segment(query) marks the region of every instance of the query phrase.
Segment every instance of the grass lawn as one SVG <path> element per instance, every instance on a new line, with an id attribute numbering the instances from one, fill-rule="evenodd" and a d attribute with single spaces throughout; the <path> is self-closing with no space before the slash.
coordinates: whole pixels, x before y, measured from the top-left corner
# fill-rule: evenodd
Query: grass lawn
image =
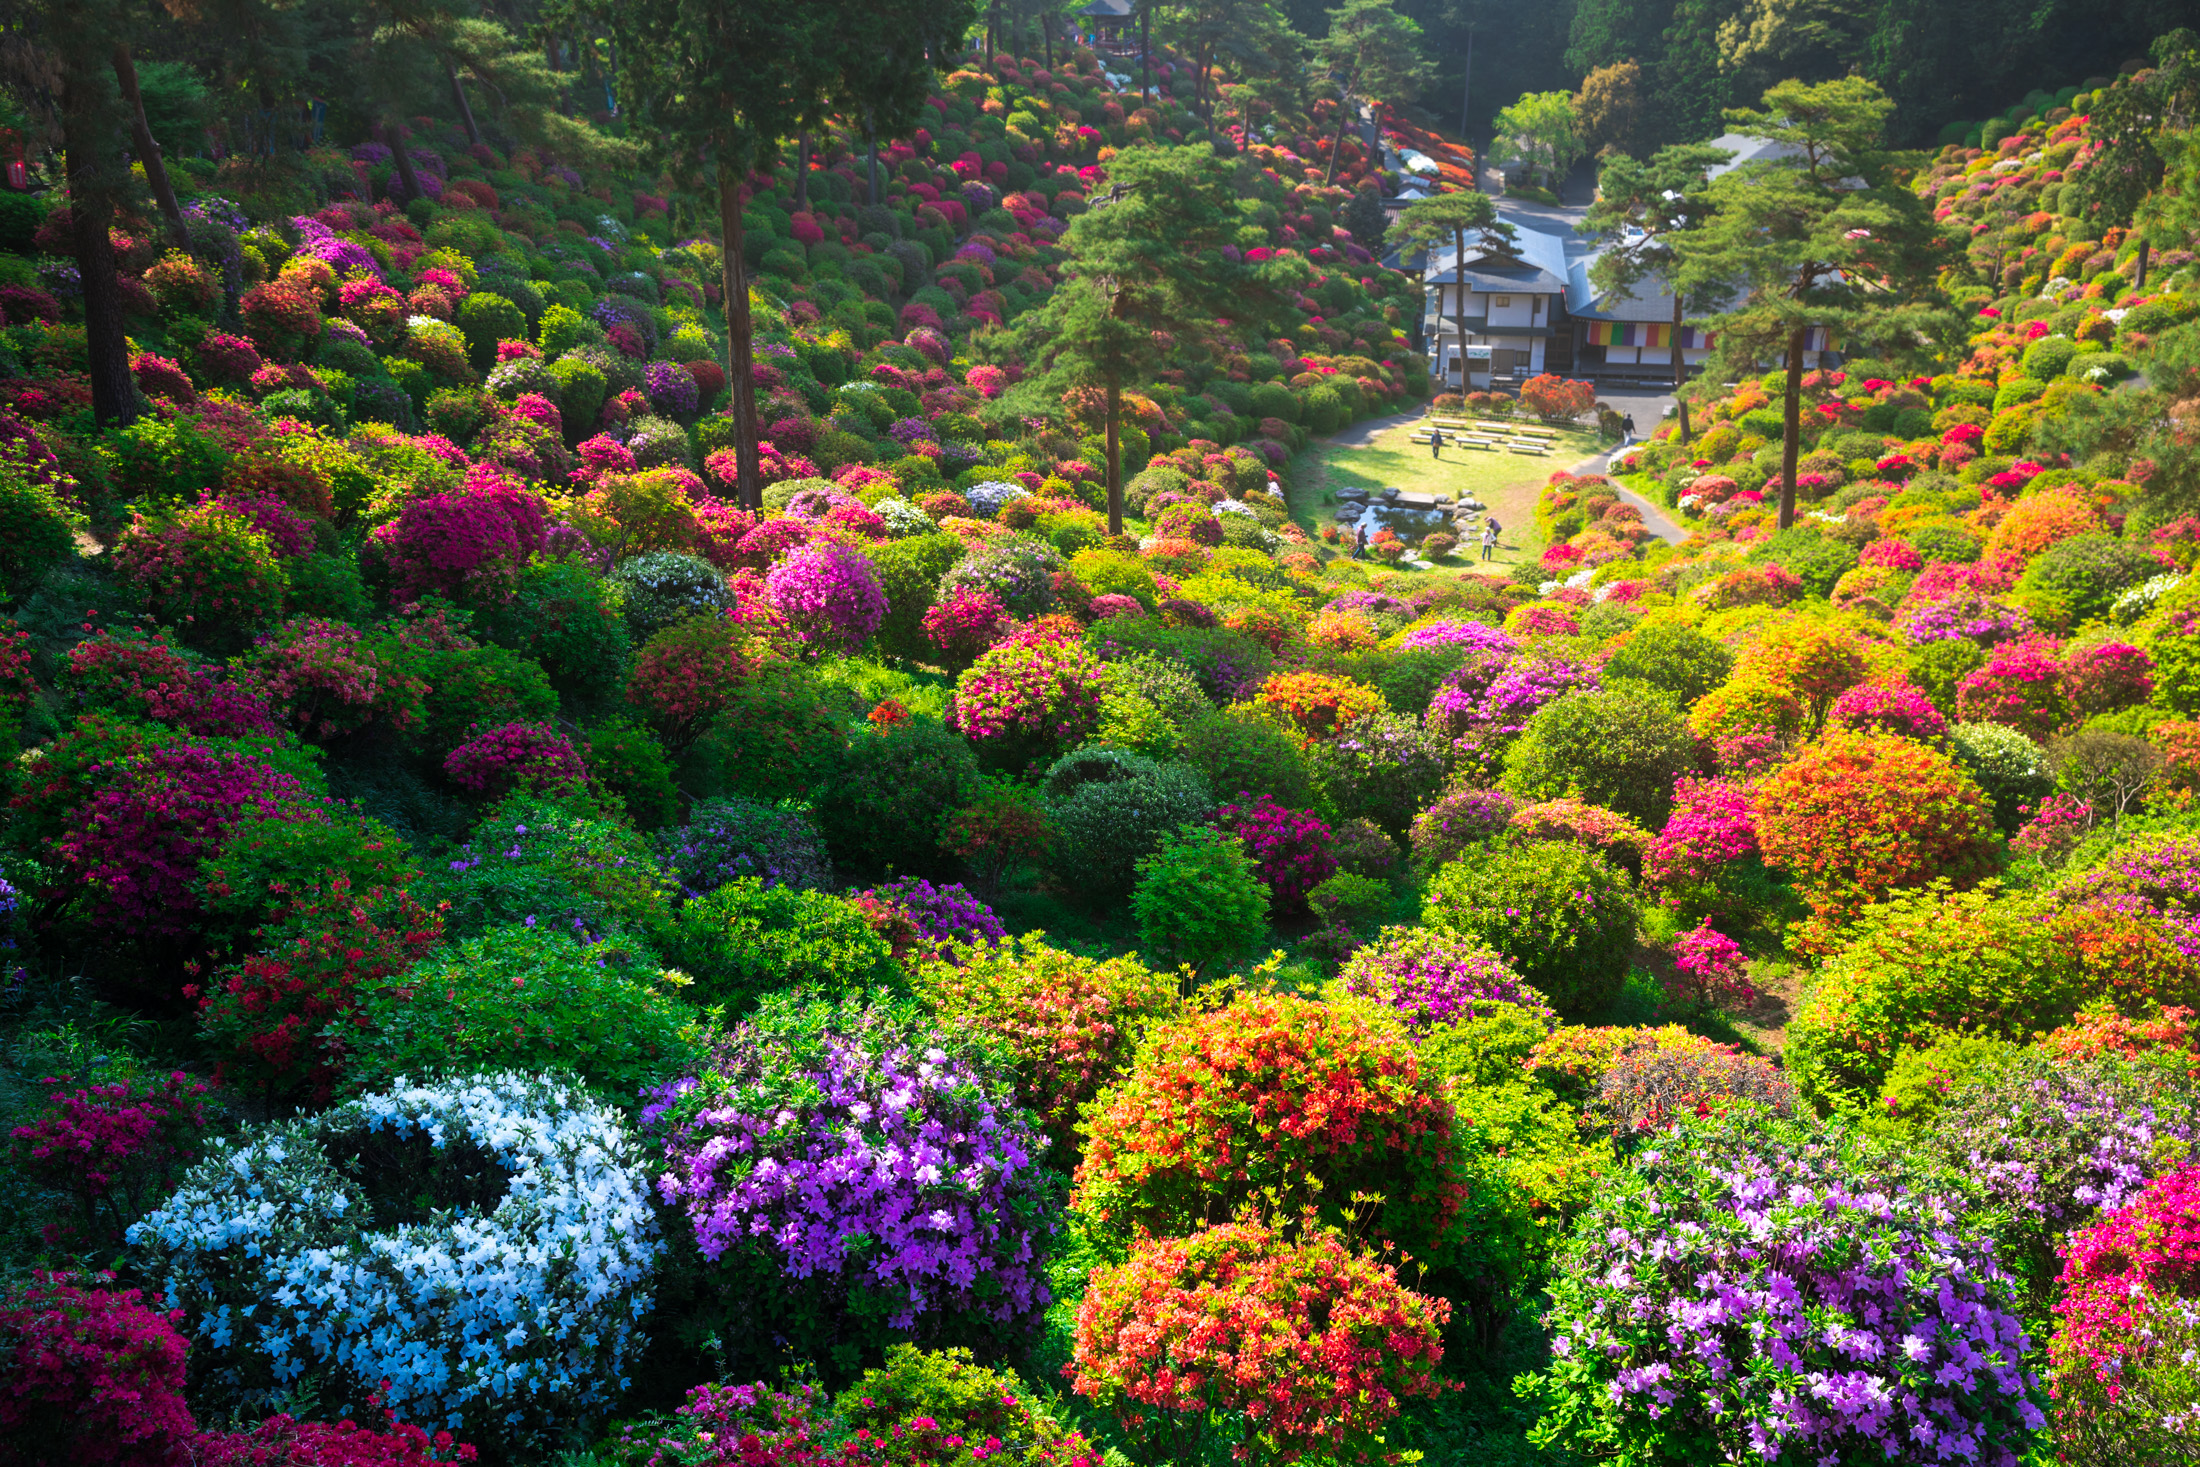
<path id="1" fill-rule="evenodd" d="M 1496 562 L 1507 565 L 1539 556 L 1543 547 L 1534 530 L 1533 513 L 1537 493 L 1555 470 L 1569 468 L 1604 447 L 1594 430 L 1561 429 L 1556 449 L 1546 458 L 1447 446 L 1432 460 L 1427 445 L 1408 441 L 1418 422 L 1403 422 L 1380 431 L 1368 445 L 1354 446 L 1332 440 L 1317 441 L 1292 460 L 1285 473 L 1293 516 L 1314 533 L 1331 521 L 1338 488 L 1352 486 L 1375 490 L 1393 486 L 1406 491 L 1475 498 L 1490 506 L 1503 528 Z M 1462 546 L 1458 564 L 1466 564 L 1466 546 Z M 1480 564 L 1478 547 L 1472 563 Z"/>

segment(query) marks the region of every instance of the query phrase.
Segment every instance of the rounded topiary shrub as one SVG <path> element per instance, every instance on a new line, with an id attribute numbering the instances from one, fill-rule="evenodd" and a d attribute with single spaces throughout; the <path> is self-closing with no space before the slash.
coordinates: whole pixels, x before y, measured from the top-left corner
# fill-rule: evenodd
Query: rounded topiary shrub
<path id="1" fill-rule="evenodd" d="M 474 1442 L 542 1449 L 609 1404 L 640 1351 L 658 1251 L 647 1164 L 620 1114 L 555 1077 L 500 1072 L 424 1084 L 405 1081 L 313 1117 L 277 1122 L 218 1145 L 169 1200 L 131 1230 L 151 1275 L 186 1312 L 204 1370 L 225 1372 L 239 1387 L 265 1389 L 314 1369 L 353 1395 L 328 1404 L 357 1410 L 377 1381 L 388 1405 L 411 1423 L 449 1427 Z"/>
<path id="2" fill-rule="evenodd" d="M 1396 1010 L 1415 1031 L 1474 1021 L 1513 1007 L 1529 1009 L 1556 1023 L 1541 995 L 1524 983 L 1491 948 L 1424 928 L 1391 927 L 1355 951 L 1342 967 L 1338 978 L 1347 991 L 1375 999 Z"/>
<path id="3" fill-rule="evenodd" d="M 1640 685 L 1573 691 L 1538 711 L 1506 753 L 1503 786 L 1523 803 L 1574 797 L 1623 813 L 1652 828 L 1661 825 L 1671 809 L 1673 781 L 1696 766 L 1695 742 L 1678 711 L 1663 694 Z"/>
<path id="4" fill-rule="evenodd" d="M 1642 1462 L 1699 1463 L 1752 1460 L 1963 1462 L 2015 1467 L 2044 1423 L 2011 1284 L 1985 1242 L 1952 1223 L 1950 1200 L 1905 1186 L 1898 1172 L 1855 1137 L 1741 1108 L 1685 1124 L 1680 1135 L 1637 1150 L 1628 1173 L 1610 1180 L 1561 1249 L 1551 1295 L 1552 1362 L 1521 1387 L 1544 1413 L 1531 1438 L 1548 1447 L 1596 1452 Z"/>
<path id="5" fill-rule="evenodd" d="M 350 1043 L 353 1079 L 371 1087 L 398 1075 L 453 1065 L 461 1069 L 560 1067 L 609 1100 L 626 1104 L 647 1084 L 660 1082 L 693 1060 L 699 1041 L 693 1010 L 677 998 L 658 964 L 615 943 L 586 943 L 538 922 L 498 927 L 439 951 L 415 967 L 369 980 L 358 990 L 362 1022 Z"/>
<path id="6" fill-rule="evenodd" d="M 1086 1152 L 1077 1172 L 1074 1202 L 1093 1234 L 1121 1245 L 1138 1235 L 1181 1235 L 1257 1204 L 1279 1220 L 1297 1221 L 1304 1207 L 1340 1223 L 1357 1192 L 1382 1199 L 1361 1224 L 1427 1260 L 1461 1241 L 1467 1221 L 1466 1150 L 1474 1139 L 1457 1125 L 1439 1084 L 1421 1071 L 1402 1029 L 1379 1024 L 1362 1010 L 1279 994 L 1246 992 L 1222 1008 L 1151 1028 L 1125 1078 L 1094 1101 L 1085 1118 Z"/>
<path id="7" fill-rule="evenodd" d="M 1577 1020 L 1610 1004 L 1625 984 L 1639 912 L 1633 886 L 1624 873 L 1592 851 L 1564 842 L 1536 842 L 1522 845 L 1493 844 L 1440 868 L 1430 883 L 1423 916 L 1426 924 L 1479 942 L 1497 953 L 1562 1014 Z"/>
<path id="8" fill-rule="evenodd" d="M 1121 751 L 1080 751 L 1055 762 L 1042 785 L 1046 814 L 1055 834 L 1047 857 L 1048 873 L 1065 892 L 1080 901 L 1097 906 L 1124 900 L 1136 882 L 1136 865 L 1182 825 L 1204 821 L 1215 807 L 1204 780 L 1186 765 L 1162 763 Z"/>
<path id="9" fill-rule="evenodd" d="M 809 987 L 832 995 L 900 981 L 891 945 L 854 905 L 835 896 L 741 876 L 679 910 L 670 941 L 670 954 L 695 981 L 695 996 L 704 1003 L 724 1003 L 731 1014 L 739 1015 L 774 990 Z"/>
<path id="10" fill-rule="evenodd" d="M 875 725 L 854 734 L 829 782 L 827 796 L 814 802 L 813 813 L 837 865 L 849 879 L 861 881 L 936 871 L 942 866 L 940 840 L 950 815 L 977 796 L 981 778 L 978 761 L 969 744 L 934 717 L 913 717 L 897 725 Z"/>

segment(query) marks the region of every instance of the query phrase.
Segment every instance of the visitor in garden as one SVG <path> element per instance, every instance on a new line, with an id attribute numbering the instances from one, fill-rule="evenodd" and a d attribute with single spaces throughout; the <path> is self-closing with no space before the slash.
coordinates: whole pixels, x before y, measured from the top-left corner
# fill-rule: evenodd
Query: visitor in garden
<path id="1" fill-rule="evenodd" d="M 1635 441 L 1637 430 L 1635 422 L 1630 411 L 1621 419 L 1622 439 L 1621 447 L 1626 447 Z"/>
<path id="2" fill-rule="evenodd" d="M 1482 559 L 1488 561 L 1493 559 L 1501 527 L 1494 517 L 1486 521 L 1481 537 Z"/>
<path id="3" fill-rule="evenodd" d="M 1431 445 L 1431 454 L 1432 460 L 1440 459 L 1440 450 L 1443 440 L 1443 434 L 1441 428 L 1432 428 Z"/>

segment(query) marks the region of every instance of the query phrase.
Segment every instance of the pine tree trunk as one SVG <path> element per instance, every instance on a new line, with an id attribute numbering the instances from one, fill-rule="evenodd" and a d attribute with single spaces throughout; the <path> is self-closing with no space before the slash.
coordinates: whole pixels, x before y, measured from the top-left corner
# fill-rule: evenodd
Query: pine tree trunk
<path id="1" fill-rule="evenodd" d="M 1798 326 L 1791 330 L 1788 343 L 1783 419 L 1782 483 L 1779 500 L 1778 529 L 1785 530 L 1793 525 L 1796 506 L 1796 486 L 1799 458 L 1799 420 L 1804 351 L 1808 327 Z"/>
<path id="2" fill-rule="evenodd" d="M 1323 185 L 1328 186 L 1333 180 L 1342 143 L 1349 125 L 1351 114 L 1349 95 L 1341 92 L 1339 102 L 1339 122 L 1332 146 Z"/>
<path id="3" fill-rule="evenodd" d="M 395 124 L 386 128 L 387 144 L 392 150 L 393 160 L 404 198 L 398 202 L 407 203 L 424 195 L 406 146 L 402 124 Z"/>
<path id="4" fill-rule="evenodd" d="M 126 43 L 114 47 L 112 64 L 125 104 L 129 108 L 132 131 L 132 149 L 145 170 L 149 187 L 178 248 L 188 250 L 189 242 L 177 199 L 159 146 L 150 133 L 132 56 Z"/>
<path id="5" fill-rule="evenodd" d="M 1055 66 L 1051 35 L 1053 20 L 1052 13 L 1041 13 L 1040 24 L 1045 61 L 1050 74 Z"/>
<path id="6" fill-rule="evenodd" d="M 446 66 L 448 79 L 453 98 L 471 146 L 481 146 L 484 140 L 473 113 L 462 81 L 455 66 L 446 58 Z"/>
<path id="7" fill-rule="evenodd" d="M 69 187 L 74 249 L 82 290 L 94 415 L 100 426 L 126 426 L 138 417 L 137 399 L 128 356 L 110 227 L 113 213 L 113 182 L 105 175 L 113 149 L 92 80 L 73 69 L 64 76 L 62 106 L 66 179 Z"/>
<path id="8" fill-rule="evenodd" d="M 761 508 L 759 437 L 752 368 L 751 323 L 743 246 L 743 222 L 738 176 L 722 152 L 717 167 L 723 248 L 722 275 L 728 345 L 728 380 L 735 421 L 736 493 L 740 505 L 752 509 Z"/>
<path id="9" fill-rule="evenodd" d="M 1106 392 L 1106 462 L 1105 467 L 1107 491 L 1109 534 L 1114 536 L 1123 534 L 1123 496 L 1119 431 L 1121 404 L 1120 385 L 1114 376 L 1109 377 Z"/>
<path id="10" fill-rule="evenodd" d="M 2135 292 L 2143 290 L 2147 279 L 2150 251 L 2150 241 L 2142 235 L 2136 252 L 2135 274 L 2131 289 Z"/>

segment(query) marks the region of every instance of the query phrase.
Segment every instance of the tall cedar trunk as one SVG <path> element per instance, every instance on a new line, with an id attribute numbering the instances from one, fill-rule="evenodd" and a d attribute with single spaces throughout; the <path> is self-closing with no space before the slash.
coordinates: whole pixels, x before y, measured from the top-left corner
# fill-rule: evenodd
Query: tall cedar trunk
<path id="1" fill-rule="evenodd" d="M 1111 375 L 1107 381 L 1106 398 L 1106 469 L 1109 534 L 1113 536 L 1123 534 L 1123 497 L 1119 432 L 1121 397 L 1119 381 Z"/>
<path id="2" fill-rule="evenodd" d="M 129 108 L 132 131 L 132 151 L 145 169 L 148 185 L 178 247 L 187 251 L 189 244 L 178 201 L 169 178 L 161 150 L 149 130 L 133 60 L 127 44 L 117 44 L 113 52 L 112 63 L 125 105 Z"/>
<path id="3" fill-rule="evenodd" d="M 106 137 L 97 92 L 91 80 L 73 68 L 64 75 L 62 105 L 66 178 L 68 183 L 75 256 L 80 275 L 95 420 L 102 425 L 128 425 L 139 415 L 124 329 L 110 226 L 113 212 L 113 185 L 106 176 L 113 140 Z"/>
<path id="4" fill-rule="evenodd" d="M 1147 0 L 1140 6 L 1141 24 L 1141 106 L 1150 105 L 1152 85 L 1151 78 L 1151 7 L 1155 0 Z"/>
<path id="5" fill-rule="evenodd" d="M 737 496 L 741 505 L 754 510 L 761 507 L 759 436 L 752 369 L 751 326 L 743 245 L 742 205 L 737 174 L 722 154 L 717 166 L 723 251 L 722 276 L 728 344 L 728 380 L 734 411 Z"/>
<path id="6" fill-rule="evenodd" d="M 793 198 L 796 211 L 808 209 L 808 182 L 811 154 L 811 141 L 808 133 L 804 131 L 798 135 L 797 165 Z"/>
<path id="7" fill-rule="evenodd" d="M 1782 481 L 1779 503 L 1778 528 L 1783 530 L 1792 526 L 1796 507 L 1796 485 L 1799 457 L 1799 417 L 1801 384 L 1807 327 L 1792 328 L 1788 342 L 1783 423 Z"/>
<path id="8" fill-rule="evenodd" d="M 1683 323 L 1683 304 L 1676 288 L 1672 326 L 1671 363 L 1672 379 L 1679 417 L 1679 443 L 1686 444 L 1689 440 L 1686 400 L 1681 397 L 1681 390 L 1685 382 L 1686 370 L 1682 341 Z"/>
<path id="9" fill-rule="evenodd" d="M 1345 137 L 1351 116 L 1349 93 L 1341 89 L 1339 103 L 1339 122 L 1336 135 L 1333 140 L 1323 185 L 1328 186 L 1333 180 L 1342 143 Z"/>
<path id="10" fill-rule="evenodd" d="M 462 81 L 455 66 L 447 58 L 446 65 L 448 79 L 453 98 L 471 145 L 477 147 L 483 145 L 483 137 L 472 110 Z"/>
<path id="11" fill-rule="evenodd" d="M 2136 292 L 2144 289 L 2148 270 L 2150 251 L 2150 241 L 2142 236 L 2137 249 L 2134 279 L 2132 285 L 2132 290 Z"/>
<path id="12" fill-rule="evenodd" d="M 424 196 L 409 153 L 402 124 L 392 124 L 386 130 L 386 145 L 391 148 L 393 160 L 404 197 L 400 202 L 405 203 Z"/>
<path id="13" fill-rule="evenodd" d="M 998 25 L 998 0 L 994 0 L 988 7 L 985 31 L 985 56 L 986 68 L 989 72 L 993 69 Z"/>

